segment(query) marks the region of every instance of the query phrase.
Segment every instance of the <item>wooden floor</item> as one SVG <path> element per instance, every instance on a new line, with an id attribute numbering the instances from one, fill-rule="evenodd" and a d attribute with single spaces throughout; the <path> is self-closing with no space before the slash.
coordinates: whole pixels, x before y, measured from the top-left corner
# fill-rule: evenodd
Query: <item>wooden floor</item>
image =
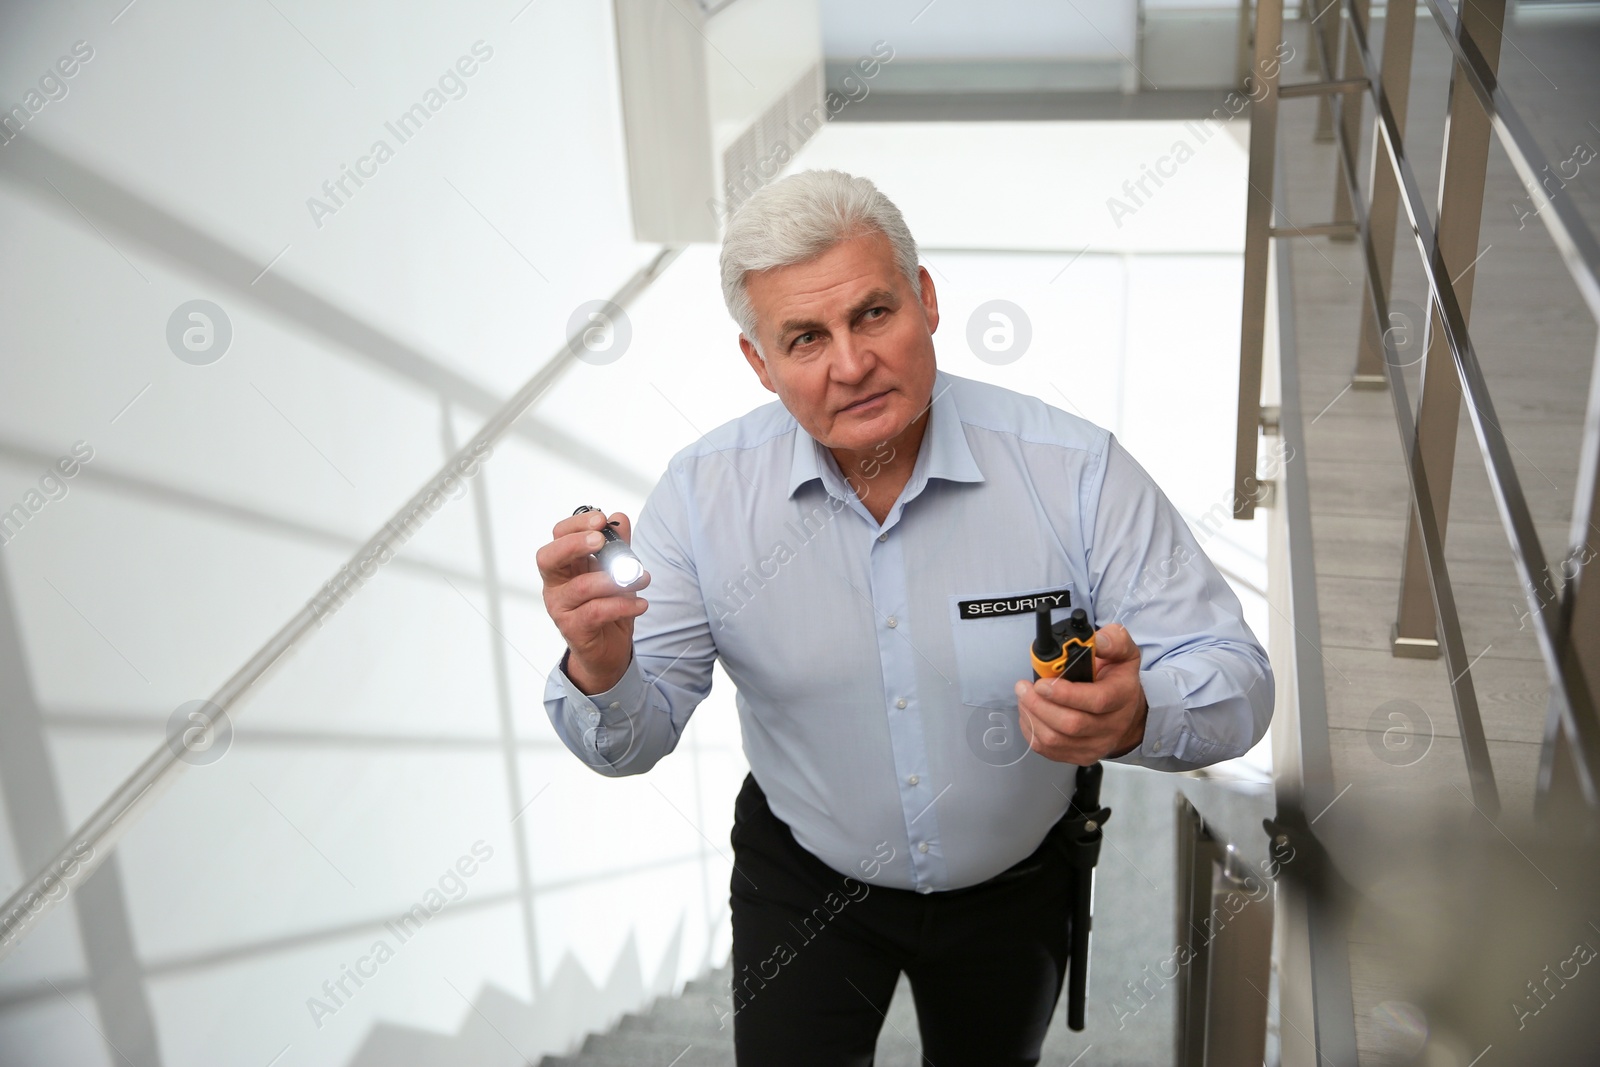
<path id="1" fill-rule="evenodd" d="M 1354 363 L 1362 273 L 1355 244 L 1312 237 L 1291 242 L 1295 309 L 1321 639 L 1336 787 L 1350 794 L 1331 808 L 1321 828 L 1369 816 L 1374 807 L 1355 798 L 1383 795 L 1459 806 L 1466 818 L 1474 817 L 1445 662 L 1394 658 L 1388 644 L 1397 602 L 1409 494 L 1389 392 L 1348 390 Z M 1541 223 L 1518 218 L 1532 208 L 1505 155 L 1491 148 L 1471 329 L 1547 556 L 1566 555 L 1584 408 L 1596 351 L 1596 328 Z M 1463 411 L 1447 532 L 1447 558 L 1504 812 L 1494 822 L 1513 836 L 1531 810 L 1548 690 L 1531 625 L 1518 624 L 1525 606 L 1470 421 Z M 1569 159 L 1578 143 L 1600 149 L 1600 18 L 1571 24 L 1512 24 L 1500 69 L 1507 89 L 1552 161 Z M 1449 69 L 1448 49 L 1424 8 L 1419 11 L 1407 145 L 1424 191 L 1437 191 Z M 1316 102 L 1292 99 L 1281 104 L 1279 140 L 1287 170 L 1284 210 L 1299 226 L 1328 220 L 1332 211 L 1333 147 L 1313 142 Z M 1405 1062 L 1374 1006 L 1398 995 L 1383 944 L 1357 930 L 1351 945 L 1352 986 L 1362 1064 Z M 1422 715 L 1414 765 L 1381 758 L 1386 702 L 1408 700 Z M 1415 247 L 1403 223 L 1396 259 L 1395 306 L 1426 307 Z M 1567 185 L 1592 230 L 1600 230 L 1600 160 L 1595 160 Z M 1287 38 L 1305 56 L 1303 24 L 1290 23 Z M 1310 77 L 1304 68 L 1286 73 L 1285 81 Z M 1415 402 L 1418 376 L 1411 368 L 1410 393 Z"/>

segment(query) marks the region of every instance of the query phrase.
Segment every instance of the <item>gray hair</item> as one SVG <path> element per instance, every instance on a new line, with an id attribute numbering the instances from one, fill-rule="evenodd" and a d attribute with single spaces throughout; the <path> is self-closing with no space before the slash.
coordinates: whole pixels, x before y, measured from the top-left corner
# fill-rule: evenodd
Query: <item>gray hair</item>
<path id="1" fill-rule="evenodd" d="M 870 180 L 835 170 L 805 170 L 759 189 L 735 211 L 726 228 L 720 256 L 721 286 L 729 313 L 763 358 L 756 332 L 756 315 L 747 293 L 746 278 L 749 273 L 795 264 L 814 258 L 841 241 L 879 231 L 890 241 L 898 267 L 916 293 L 921 293 L 917 246 L 898 208 Z"/>

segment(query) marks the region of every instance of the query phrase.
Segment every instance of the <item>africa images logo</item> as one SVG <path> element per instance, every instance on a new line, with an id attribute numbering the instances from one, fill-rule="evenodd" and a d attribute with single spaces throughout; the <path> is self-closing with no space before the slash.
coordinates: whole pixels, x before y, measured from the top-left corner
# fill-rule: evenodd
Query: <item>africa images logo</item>
<path id="1" fill-rule="evenodd" d="M 321 229 L 326 217 L 337 214 L 369 180 L 376 177 L 381 166 L 396 156 L 396 146 L 403 146 L 422 130 L 423 126 L 451 100 L 459 100 L 468 93 L 468 81 L 494 54 L 493 48 L 480 39 L 471 45 L 471 56 L 463 55 L 437 79 L 437 84 L 426 89 L 420 99 L 384 126 L 395 142 L 395 146 L 382 136 L 372 143 L 367 153 L 357 158 L 353 167 L 340 163 L 338 175 L 325 181 L 321 185 L 322 198 L 315 196 L 307 198 L 306 205 L 316 229 Z"/>

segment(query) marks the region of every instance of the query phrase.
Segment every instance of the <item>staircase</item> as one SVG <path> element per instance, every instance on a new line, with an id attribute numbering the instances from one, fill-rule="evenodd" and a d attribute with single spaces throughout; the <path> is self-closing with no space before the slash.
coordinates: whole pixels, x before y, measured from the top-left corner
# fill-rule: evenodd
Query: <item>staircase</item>
<path id="1" fill-rule="evenodd" d="M 681 921 L 657 963 L 647 972 L 635 937 L 630 935 L 606 976 L 593 978 L 574 957 L 565 954 L 533 1003 L 490 982 L 476 988 L 439 986 L 440 997 L 468 999 L 469 1005 L 456 1032 L 442 1033 L 400 1021 L 381 1021 L 368 1033 L 346 1067 L 684 1067 L 733 1067 L 731 967 L 725 965 L 685 984 L 678 996 L 669 995 L 683 969 L 684 926 Z M 1106 795 L 1114 798 L 1116 835 L 1098 867 L 1087 1029 L 1077 1034 L 1066 1027 L 1064 998 L 1059 1002 L 1042 1050 L 1040 1067 L 1153 1067 L 1173 1063 L 1175 1000 L 1173 983 L 1156 981 L 1151 970 L 1172 957 L 1175 871 L 1174 794 L 1186 779 L 1112 764 L 1106 768 Z M 902 976 L 880 1033 L 874 1067 L 923 1067 L 915 1009 L 908 981 Z M 575 1052 L 540 1057 L 543 1050 L 570 1048 L 572 1033 L 590 1034 Z M 1132 999 L 1135 982 L 1147 1003 Z M 1207 807 L 1226 806 L 1213 796 Z"/>
<path id="2" fill-rule="evenodd" d="M 708 1002 L 704 983 L 689 982 L 682 998 L 669 998 L 658 995 L 672 988 L 680 966 L 684 928 L 680 921 L 652 979 L 645 974 L 636 938 L 630 934 L 609 974 L 597 983 L 570 953 L 564 956 L 538 998 L 531 1003 L 491 982 L 474 991 L 440 984 L 440 997 L 470 999 L 459 1029 L 450 1034 L 392 1021 L 379 1022 L 368 1034 L 347 1067 L 528 1067 L 542 1050 L 568 1046 L 571 1034 L 599 1030 L 619 1018 L 626 1006 L 645 1003 L 656 992 L 655 1006 L 689 999 L 699 987 L 701 1002 Z M 544 1058 L 544 1063 L 647 1063 L 663 1067 L 682 1049 L 682 1045 L 664 1058 L 625 1060 Z M 731 1029 L 726 1062 L 732 1064 Z M 721 985 L 726 992 L 729 979 L 724 972 Z M 685 1058 L 676 1067 L 700 1061 Z"/>
<path id="3" fill-rule="evenodd" d="M 625 1014 L 611 1032 L 589 1035 L 578 1053 L 568 1056 L 546 1056 L 538 1067 L 735 1067 L 730 1003 L 731 967 L 725 966 L 704 978 L 687 982 L 680 996 L 656 998 L 647 1012 Z M 879 1040 L 874 1067 L 922 1067 L 921 1049 L 909 983 L 902 974 Z"/>
<path id="4" fill-rule="evenodd" d="M 1105 793 L 1115 810 L 1111 843 L 1098 868 L 1086 1031 L 1076 1033 L 1067 1028 L 1064 994 L 1058 1003 L 1042 1049 L 1040 1067 L 1156 1067 L 1174 1063 L 1175 984 L 1150 977 L 1173 954 L 1176 895 L 1174 796 L 1188 779 L 1114 764 L 1106 767 Z M 734 1067 L 731 1017 L 731 968 L 726 966 L 685 984 L 678 997 L 657 995 L 646 1012 L 604 1015 L 619 1022 L 601 1033 L 598 1025 L 575 1053 L 538 1060 L 538 1067 Z M 875 1067 L 924 1067 L 910 984 L 902 975 L 878 1040 Z M 654 984 L 639 983 L 636 1004 L 646 1003 L 650 991 L 670 990 L 669 971 L 663 969 Z M 1151 1000 L 1140 1011 L 1129 989 L 1136 981 Z M 1221 793 L 1208 799 L 1207 809 L 1222 810 L 1231 802 Z M 1237 823 L 1256 809 L 1239 800 Z"/>

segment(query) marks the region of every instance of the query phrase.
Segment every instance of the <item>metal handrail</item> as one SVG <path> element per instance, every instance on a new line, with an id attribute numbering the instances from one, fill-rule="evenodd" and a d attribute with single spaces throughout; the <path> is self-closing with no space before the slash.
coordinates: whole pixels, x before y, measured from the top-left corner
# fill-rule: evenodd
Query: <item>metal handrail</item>
<path id="1" fill-rule="evenodd" d="M 1576 768 L 1581 791 L 1591 806 L 1597 805 L 1594 771 L 1600 764 L 1600 732 L 1596 728 L 1593 699 L 1578 664 L 1561 652 L 1568 642 L 1559 601 L 1539 593 L 1549 567 L 1467 328 L 1466 319 L 1438 252 L 1438 238 L 1434 229 L 1369 48 L 1366 27 L 1353 0 L 1342 0 L 1350 21 L 1352 39 L 1367 75 L 1383 147 L 1400 185 L 1401 198 L 1463 390 L 1497 506 L 1525 592 L 1553 693 L 1563 705 L 1562 718 L 1577 747 Z M 1419 491 L 1426 483 L 1392 339 L 1384 337 L 1385 362 L 1403 443 L 1408 444 L 1408 467 L 1420 526 L 1432 525 L 1432 537 L 1424 530 L 1431 584 L 1435 586 L 1436 607 L 1442 607 L 1438 578 L 1449 593 L 1436 517 Z M 1595 270 L 1600 261 L 1594 239 L 1575 212 L 1562 212 L 1558 227 L 1579 266 L 1573 273 L 1580 289 L 1595 288 Z M 1492 93 L 1479 99 L 1487 109 L 1502 106 L 1494 128 L 1527 134 L 1496 82 Z M 1457 43 L 1458 55 L 1482 56 L 1454 20 L 1440 28 Z M 1546 165 L 1536 145 L 1515 145 L 1522 166 Z M 1388 322 L 1386 302 L 1377 285 L 1368 285 L 1380 323 Z M 1459 619 L 1449 628 L 1441 610 L 1441 623 L 1447 646 L 1461 643 Z M 1352 146 L 1340 139 L 1340 160 L 1352 180 L 1354 167 Z M 1362 226 L 1369 278 L 1378 279 L 1370 237 Z M 1460 688 L 1452 682 L 1460 716 Z M 1462 722 L 1463 744 L 1467 746 L 1466 723 Z M 1438 16 L 1437 0 L 1426 0 Z M 1427 504 L 1427 523 L 1421 521 Z"/>
<path id="2" fill-rule="evenodd" d="M 449 459 L 318 590 L 316 594 L 214 692 L 204 707 L 205 729 L 186 732 L 183 744 L 163 743 L 72 834 L 51 861 L 33 875 L 0 906 L 0 961 L 16 948 L 28 931 L 98 867 L 122 836 L 189 764 L 184 757 L 204 740 L 208 744 L 210 731 L 331 613 L 323 594 L 337 588 L 341 607 L 345 594 L 356 595 L 364 586 L 357 582 L 352 593 L 350 576 L 383 561 L 433 516 L 428 501 L 469 466 L 474 471 L 496 443 L 578 359 L 586 324 L 483 424 L 479 431 Z M 624 283 L 610 302 L 626 308 L 683 250 L 668 245 Z"/>
<path id="3" fill-rule="evenodd" d="M 1541 187 L 1539 171 L 1550 165 L 1478 47 L 1461 25 L 1458 15 L 1439 0 L 1424 0 L 1455 55 L 1455 69 L 1464 74 L 1524 185 Z M 1600 321 L 1600 245 L 1584 223 L 1563 186 L 1546 194 L 1552 210 L 1539 212 L 1591 312 Z"/>
<path id="4" fill-rule="evenodd" d="M 1278 824 L 1300 830 L 1298 845 L 1314 853 L 1321 847 L 1311 821 L 1337 801 L 1327 709 L 1327 688 L 1321 652 L 1317 583 L 1312 561 L 1312 524 L 1306 471 L 1303 465 L 1285 465 L 1278 497 L 1286 545 L 1288 616 L 1292 632 L 1293 723 L 1286 728 L 1274 727 L 1274 780 Z M 1286 946 L 1294 936 L 1304 943 L 1305 959 L 1289 948 L 1281 959 L 1280 993 L 1298 980 L 1310 1002 L 1302 1025 L 1293 1023 L 1288 999 L 1282 999 L 1283 1016 L 1314 1042 L 1318 1065 L 1356 1063 L 1355 1013 L 1350 979 L 1348 942 L 1334 905 L 1326 894 L 1311 891 L 1310 878 L 1293 878 L 1280 885 L 1280 912 Z M 1279 437 L 1292 455 L 1305 455 L 1306 429 L 1302 411 L 1290 256 L 1273 255 L 1280 310 L 1278 318 Z M 1274 214 L 1286 222 L 1283 167 L 1274 166 Z"/>
<path id="5" fill-rule="evenodd" d="M 1341 0 L 1350 30 L 1350 44 L 1365 73 L 1365 89 L 1375 108 L 1378 143 L 1395 177 L 1447 345 L 1469 407 L 1478 444 L 1529 607 L 1553 694 L 1552 709 L 1574 743 L 1574 768 L 1578 789 L 1591 808 L 1597 805 L 1596 769 L 1600 767 L 1600 737 L 1593 699 L 1571 645 L 1563 600 L 1541 595 L 1549 569 L 1453 285 L 1439 253 L 1439 242 L 1368 43 L 1367 26 L 1357 0 Z M 1380 329 L 1388 380 L 1429 581 L 1451 676 L 1451 689 L 1476 802 L 1491 811 L 1498 808 L 1498 798 L 1443 552 L 1443 540 L 1393 339 Z M 1477 47 L 1439 0 L 1426 0 L 1504 148 L 1526 182 L 1548 165 Z M 1253 217 L 1247 213 L 1246 288 L 1242 328 L 1240 410 L 1236 459 L 1236 501 L 1247 501 L 1244 458 L 1254 454 L 1259 415 L 1259 391 L 1263 294 L 1251 292 L 1252 256 L 1261 256 L 1265 240 L 1251 241 Z M 1547 226 L 1587 303 L 1600 319 L 1600 248 L 1561 188 L 1548 195 Z M 1378 323 L 1387 323 L 1387 301 L 1356 167 L 1356 151 L 1339 123 L 1334 124 L 1338 163 L 1349 190 L 1361 242 L 1371 311 Z M 1275 77 L 1262 79 L 1267 90 L 1258 116 L 1268 128 L 1251 132 L 1270 139 L 1260 155 L 1269 162 L 1275 140 L 1277 88 Z M 1281 22 L 1281 0 L 1262 0 L 1257 9 L 1258 54 L 1263 28 L 1275 39 Z M 1592 411 L 1584 446 L 1586 454 L 1600 448 Z M 1270 236 L 1288 236 L 1293 229 L 1273 230 Z M 1343 93 L 1335 93 L 1334 107 L 1343 107 Z"/>
<path id="6" fill-rule="evenodd" d="M 1389 331 L 1381 331 L 1384 365 L 1423 548 L 1426 569 L 1442 636 L 1453 699 L 1474 802 L 1492 816 L 1500 810 L 1497 786 L 1481 718 L 1444 551 L 1444 542 L 1398 354 Z M 1351 0 L 1347 0 L 1352 40 L 1368 75 L 1368 88 L 1375 102 L 1383 139 L 1399 182 L 1402 199 L 1423 253 L 1425 274 L 1431 289 L 1440 295 L 1440 306 L 1454 308 L 1455 319 L 1463 321 L 1453 286 L 1434 251 L 1438 245 L 1418 192 L 1397 125 L 1368 50 L 1366 30 Z M 1336 122 L 1336 151 L 1344 176 L 1352 191 L 1351 206 L 1356 218 L 1368 279 L 1381 278 L 1376 250 L 1371 239 L 1368 211 L 1356 167 L 1354 148 L 1344 137 L 1342 123 Z M 1462 346 L 1470 354 L 1472 348 L 1464 330 L 1451 331 L 1451 314 L 1445 314 L 1447 340 L 1460 368 Z M 1378 284 L 1366 285 L 1376 322 L 1388 323 L 1387 295 Z M 1489 406 L 1488 396 L 1467 388 L 1477 423 L 1479 404 Z M 1511 486 L 1524 510 L 1519 483 Z M 1489 420 L 1498 433 L 1498 422 Z"/>

